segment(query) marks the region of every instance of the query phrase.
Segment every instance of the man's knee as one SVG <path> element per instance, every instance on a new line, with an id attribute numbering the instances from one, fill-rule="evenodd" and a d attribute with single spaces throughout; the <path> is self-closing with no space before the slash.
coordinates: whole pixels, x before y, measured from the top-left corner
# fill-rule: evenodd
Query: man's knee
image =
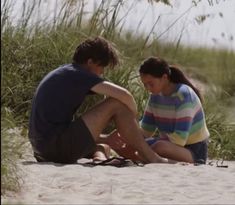
<path id="1" fill-rule="evenodd" d="M 125 104 L 118 100 L 114 98 L 109 97 L 111 98 L 106 99 L 106 102 L 111 105 L 113 109 L 116 113 L 117 112 L 123 111 L 129 113 L 127 112 L 131 112 Z"/>

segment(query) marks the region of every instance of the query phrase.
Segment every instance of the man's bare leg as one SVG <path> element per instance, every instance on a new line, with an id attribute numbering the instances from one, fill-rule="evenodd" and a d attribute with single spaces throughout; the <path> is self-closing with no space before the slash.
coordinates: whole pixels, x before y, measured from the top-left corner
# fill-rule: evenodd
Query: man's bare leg
<path id="1" fill-rule="evenodd" d="M 95 141 L 97 141 L 99 136 L 107 125 L 113 119 L 116 125 L 118 131 L 121 135 L 126 137 L 127 142 L 136 149 L 139 153 L 147 162 L 152 163 L 162 162 L 166 162 L 149 147 L 145 141 L 140 130 L 136 117 L 128 108 L 126 105 L 117 100 L 112 98 L 108 98 L 99 104 L 95 106 L 84 114 L 83 113 L 82 118 L 89 129 L 93 136 Z"/>
<path id="2" fill-rule="evenodd" d="M 99 139 L 99 143 L 103 143 L 107 144 L 119 155 L 125 158 L 127 158 L 136 161 L 140 161 L 144 163 L 145 163 L 145 160 L 138 155 L 137 150 L 136 150 L 129 144 L 127 142 L 125 138 L 119 134 L 117 130 L 115 130 L 109 134 L 104 135 L 102 134 Z"/>

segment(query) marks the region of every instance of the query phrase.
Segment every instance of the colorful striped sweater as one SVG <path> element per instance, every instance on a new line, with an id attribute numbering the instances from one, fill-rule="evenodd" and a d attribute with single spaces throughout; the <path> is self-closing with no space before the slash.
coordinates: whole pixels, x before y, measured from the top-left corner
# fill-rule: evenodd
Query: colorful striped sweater
<path id="1" fill-rule="evenodd" d="M 171 142 L 181 146 L 192 144 L 202 141 L 209 137 L 209 132 L 206 125 L 204 112 L 200 101 L 198 97 L 194 91 L 188 86 L 184 84 L 176 84 L 176 90 L 171 96 L 155 95 L 151 94 L 146 108 L 142 119 L 140 123 L 141 126 L 144 130 L 154 134 L 158 128 L 160 133 L 160 137 L 167 137 Z"/>

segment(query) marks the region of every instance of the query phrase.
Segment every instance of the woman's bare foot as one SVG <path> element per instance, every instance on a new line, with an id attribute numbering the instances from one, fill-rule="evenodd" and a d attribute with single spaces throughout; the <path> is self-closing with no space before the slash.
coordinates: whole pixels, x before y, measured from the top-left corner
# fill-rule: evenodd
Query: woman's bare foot
<path id="1" fill-rule="evenodd" d="M 97 144 L 96 151 L 93 156 L 93 161 L 96 162 L 103 161 L 109 158 L 110 156 L 111 151 L 110 150 L 110 146 L 106 144 Z"/>

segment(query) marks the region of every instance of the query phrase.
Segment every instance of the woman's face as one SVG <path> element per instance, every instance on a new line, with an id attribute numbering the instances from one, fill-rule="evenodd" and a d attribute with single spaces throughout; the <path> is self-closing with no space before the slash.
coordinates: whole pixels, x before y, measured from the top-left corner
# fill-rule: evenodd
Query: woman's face
<path id="1" fill-rule="evenodd" d="M 164 80 L 168 77 L 165 74 L 161 77 L 160 78 L 152 76 L 153 75 L 147 74 L 140 74 L 140 77 L 143 84 L 147 91 L 148 90 L 150 93 L 155 94 L 159 94 L 163 89 L 166 83 L 166 80 Z"/>

